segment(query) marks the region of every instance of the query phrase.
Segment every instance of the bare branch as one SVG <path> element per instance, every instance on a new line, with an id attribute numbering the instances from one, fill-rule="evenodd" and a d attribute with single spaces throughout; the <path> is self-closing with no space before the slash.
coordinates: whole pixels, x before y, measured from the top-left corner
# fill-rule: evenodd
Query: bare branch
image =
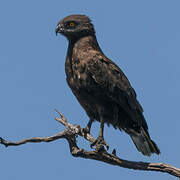
<path id="1" fill-rule="evenodd" d="M 78 135 L 81 136 L 90 142 L 94 142 L 95 138 L 89 133 L 88 133 L 82 128 L 78 125 L 73 125 L 69 123 L 62 113 L 55 111 L 59 113 L 60 117 L 61 118 L 54 118 L 60 123 L 65 126 L 65 130 L 54 135 L 49 137 L 38 137 L 30 138 L 15 142 L 11 142 L 3 139 L 4 138 L 0 138 L 0 144 L 2 144 L 6 146 L 6 147 L 11 146 L 16 146 L 24 144 L 29 142 L 33 143 L 42 142 L 50 142 L 55 140 L 64 138 L 68 141 L 71 154 L 75 157 L 79 157 L 89 159 L 91 159 L 104 162 L 109 164 L 131 169 L 138 170 L 153 171 L 164 172 L 180 178 L 180 169 L 167 164 L 161 163 L 136 162 L 132 161 L 124 160 L 116 156 L 116 152 L 117 151 L 113 150 L 112 154 L 108 153 L 104 148 L 105 147 L 97 148 L 93 151 L 88 151 L 84 149 L 79 148 L 77 144 L 76 143 L 76 139 Z"/>
<path id="2" fill-rule="evenodd" d="M 65 136 L 66 132 L 64 131 L 62 132 L 61 132 L 49 137 L 36 137 L 24 139 L 16 142 L 12 142 L 5 140 L 1 137 L 0 138 L 0 144 L 2 144 L 6 147 L 11 146 L 17 146 L 28 143 L 29 142 L 33 143 L 46 142 L 50 142 L 58 139 L 65 138 Z"/>

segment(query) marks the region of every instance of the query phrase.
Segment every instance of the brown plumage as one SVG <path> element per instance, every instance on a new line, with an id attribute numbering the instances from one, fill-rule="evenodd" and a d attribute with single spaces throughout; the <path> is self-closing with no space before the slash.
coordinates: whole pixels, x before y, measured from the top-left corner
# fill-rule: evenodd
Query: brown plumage
<path id="1" fill-rule="evenodd" d="M 148 132 L 148 127 L 143 115 L 143 110 L 136 98 L 136 94 L 127 78 L 122 71 L 116 64 L 106 57 L 100 48 L 96 39 L 94 27 L 89 18 L 84 15 L 72 15 L 66 17 L 59 22 L 56 28 L 56 34 L 60 33 L 68 39 L 69 43 L 66 60 L 65 67 L 67 83 L 83 108 L 86 112 L 90 119 L 90 120 L 86 128 L 87 131 L 90 131 L 91 125 L 95 119 L 101 123 L 99 135 L 97 139 L 92 145 L 104 144 L 108 147 L 107 143 L 104 141 L 103 134 L 104 123 L 110 124 L 117 128 L 124 131 L 129 134 L 138 150 L 143 154 L 149 156 L 153 153 L 159 154 L 160 152 L 156 144 L 152 141 Z"/>

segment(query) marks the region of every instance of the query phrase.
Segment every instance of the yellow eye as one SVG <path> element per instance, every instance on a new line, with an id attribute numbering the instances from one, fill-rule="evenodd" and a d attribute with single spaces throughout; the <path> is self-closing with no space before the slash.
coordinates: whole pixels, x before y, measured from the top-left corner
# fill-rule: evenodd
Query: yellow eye
<path id="1" fill-rule="evenodd" d="M 70 22 L 69 25 L 70 27 L 74 27 L 75 25 L 75 23 L 74 22 Z"/>

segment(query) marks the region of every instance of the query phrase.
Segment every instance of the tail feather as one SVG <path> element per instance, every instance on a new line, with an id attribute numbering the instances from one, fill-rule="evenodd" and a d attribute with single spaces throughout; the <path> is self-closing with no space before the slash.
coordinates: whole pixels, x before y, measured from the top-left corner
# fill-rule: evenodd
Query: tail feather
<path id="1" fill-rule="evenodd" d="M 130 133 L 129 134 L 133 141 L 138 151 L 139 151 L 144 155 L 149 156 L 153 153 L 160 154 L 160 151 L 158 147 L 153 140 L 152 141 L 147 131 L 146 132 L 142 126 L 140 129 L 140 132 L 136 132 Z"/>

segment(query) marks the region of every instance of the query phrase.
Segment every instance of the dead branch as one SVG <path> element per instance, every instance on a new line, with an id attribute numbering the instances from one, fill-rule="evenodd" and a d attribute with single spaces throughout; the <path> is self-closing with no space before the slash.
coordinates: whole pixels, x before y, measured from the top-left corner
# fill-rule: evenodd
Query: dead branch
<path id="1" fill-rule="evenodd" d="M 120 159 L 120 158 L 116 156 L 115 150 L 113 150 L 112 154 L 108 153 L 104 148 L 105 147 L 98 147 L 93 151 L 88 151 L 84 149 L 78 147 L 77 142 L 76 144 L 76 139 L 78 135 L 81 136 L 87 140 L 92 143 L 95 139 L 91 134 L 87 132 L 82 128 L 78 125 L 73 125 L 69 123 L 62 113 L 61 113 L 56 110 L 59 114 L 60 118 L 55 117 L 55 121 L 56 120 L 66 127 L 65 130 L 54 135 L 49 137 L 38 137 L 30 138 L 15 142 L 11 142 L 3 139 L 4 138 L 0 138 L 0 144 L 2 144 L 6 147 L 11 146 L 16 146 L 24 144 L 29 142 L 33 143 L 46 142 L 50 142 L 55 140 L 64 138 L 68 141 L 71 154 L 75 157 L 79 157 L 89 159 L 91 159 L 104 162 L 109 164 L 131 169 L 137 170 L 154 171 L 163 172 L 180 178 L 180 169 L 164 163 L 156 163 L 140 162 L 136 162 Z"/>

